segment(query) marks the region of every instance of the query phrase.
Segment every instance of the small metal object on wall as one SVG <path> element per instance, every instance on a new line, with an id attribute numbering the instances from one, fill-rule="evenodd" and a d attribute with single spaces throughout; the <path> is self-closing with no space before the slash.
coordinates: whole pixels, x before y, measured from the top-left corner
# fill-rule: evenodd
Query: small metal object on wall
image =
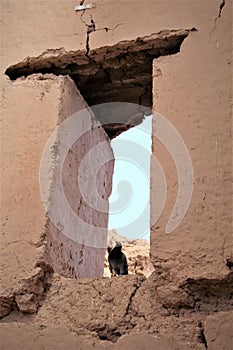
<path id="1" fill-rule="evenodd" d="M 94 4 L 87 4 L 85 5 L 79 5 L 75 7 L 75 10 L 78 11 L 89 9 L 95 8 L 97 6 Z"/>

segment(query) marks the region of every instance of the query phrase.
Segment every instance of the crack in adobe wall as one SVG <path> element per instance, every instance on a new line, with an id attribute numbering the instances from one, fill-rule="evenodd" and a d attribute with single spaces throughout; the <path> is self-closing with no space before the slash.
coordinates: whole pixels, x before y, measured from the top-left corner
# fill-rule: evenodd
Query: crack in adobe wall
<path id="1" fill-rule="evenodd" d="M 217 21 L 221 16 L 223 8 L 225 5 L 225 0 L 222 0 L 219 6 L 219 10 L 218 15 L 215 19 Z"/>
<path id="2" fill-rule="evenodd" d="M 217 24 L 217 21 L 221 18 L 223 7 L 224 9 L 225 4 L 225 0 L 222 0 L 220 4 L 219 5 L 218 13 L 216 17 L 214 19 L 214 25 L 210 33 L 210 35 L 213 33 L 216 28 Z"/>
<path id="3" fill-rule="evenodd" d="M 164 30 L 145 37 L 140 37 L 130 41 L 122 41 L 112 46 L 105 46 L 91 51 L 88 45 L 88 53 L 84 50 L 72 51 L 66 52 L 64 48 L 46 51 L 37 57 L 28 57 L 23 61 L 8 67 L 5 73 L 13 80 L 33 74 L 40 73 L 44 74 L 49 73 L 57 75 L 68 75 L 73 79 L 79 90 L 89 106 L 109 102 L 126 102 L 138 104 L 150 108 L 152 107 L 152 65 L 153 59 L 163 56 L 175 54 L 179 52 L 182 43 L 187 36 L 197 29 L 194 28 L 190 29 Z M 110 126 L 105 128 L 106 121 L 109 111 L 106 111 L 104 116 L 96 116 L 110 137 L 115 137 L 115 130 Z M 89 24 L 84 22 L 87 27 L 88 36 L 93 32 L 97 30 L 113 30 L 116 28 L 103 28 L 97 29 L 94 21 L 91 16 L 91 21 Z M 117 133 L 121 132 L 121 124 L 122 126 L 122 131 L 125 131 L 125 125 L 128 121 L 130 115 L 121 115 L 118 127 Z M 119 121 L 114 118 L 115 124 Z M 137 110 L 135 114 L 142 111 Z"/>
<path id="4" fill-rule="evenodd" d="M 208 349 L 208 346 L 207 341 L 205 336 L 205 332 L 203 324 L 204 323 L 200 321 L 198 324 L 198 325 L 200 328 L 200 332 L 198 336 L 198 339 L 200 343 L 204 344 L 205 349 Z"/>
<path id="5" fill-rule="evenodd" d="M 94 20 L 92 15 L 90 13 L 90 23 L 87 23 L 83 18 L 84 14 L 86 12 L 84 8 L 80 17 L 81 22 L 87 27 L 87 30 L 86 35 L 87 33 L 86 40 L 86 51 L 85 55 L 88 57 L 89 57 L 90 45 L 89 43 L 90 39 L 90 35 L 91 33 L 104 30 L 106 32 L 108 32 L 116 29 L 120 26 L 124 24 L 121 23 L 117 24 L 113 27 L 112 28 L 108 27 L 97 28 L 96 23 Z M 81 2 L 80 5 L 83 5 L 84 2 Z"/>
<path id="6" fill-rule="evenodd" d="M 143 282 L 147 279 L 145 278 L 142 279 L 137 281 L 137 283 L 133 286 L 135 287 L 131 294 L 129 298 L 129 301 L 127 307 L 126 306 L 125 316 L 128 315 L 131 310 L 132 304 L 135 296 L 138 290 L 141 286 L 142 286 Z"/>
<path id="7" fill-rule="evenodd" d="M 124 334 L 128 334 L 136 326 L 131 323 L 130 311 L 133 300 L 136 293 L 142 284 L 146 279 L 145 277 L 138 276 L 132 286 L 132 290 L 128 297 L 128 301 L 122 316 L 122 322 L 118 323 L 109 324 L 104 321 L 104 324 L 100 322 L 98 325 L 91 325 L 87 327 L 91 332 L 95 332 L 100 340 L 106 340 L 114 343 Z M 104 300 L 105 290 L 97 288 L 97 286 L 92 281 L 91 285 L 97 293 L 102 305 L 104 305 Z M 113 288 L 112 283 L 116 281 L 115 278 L 111 278 L 109 282 L 110 282 L 111 288 Z M 129 316 L 129 320 L 123 325 L 124 321 L 127 316 Z"/>
<path id="8" fill-rule="evenodd" d="M 83 15 L 85 14 L 85 10 L 83 10 L 82 15 L 81 13 L 80 19 L 82 22 L 83 23 L 84 23 L 87 28 L 86 45 L 86 52 L 85 54 L 88 58 L 88 54 L 90 50 L 89 42 L 90 36 L 90 34 L 95 31 L 96 31 L 96 28 L 95 23 L 93 19 L 92 15 L 90 15 L 91 21 L 90 19 L 90 24 L 88 24 L 85 20 L 84 22 Z"/>

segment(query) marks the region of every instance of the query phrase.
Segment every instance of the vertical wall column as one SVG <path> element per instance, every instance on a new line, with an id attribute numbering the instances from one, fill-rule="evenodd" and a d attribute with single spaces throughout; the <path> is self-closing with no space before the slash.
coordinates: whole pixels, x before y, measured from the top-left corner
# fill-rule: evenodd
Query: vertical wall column
<path id="1" fill-rule="evenodd" d="M 211 36 L 206 28 L 200 26 L 197 33 L 193 34 L 183 43 L 180 53 L 172 57 L 154 60 L 153 83 L 153 99 L 154 109 L 169 121 L 179 133 L 191 158 L 194 177 L 193 182 L 193 189 L 191 201 L 182 221 L 171 233 L 166 233 L 166 227 L 180 189 L 189 177 L 188 172 L 181 182 L 180 174 L 187 164 L 178 164 L 173 157 L 181 145 L 178 144 L 169 150 L 156 137 L 158 122 L 155 115 L 153 122 L 153 156 L 159 160 L 166 176 L 167 186 L 167 195 L 164 209 L 158 221 L 154 223 L 154 213 L 162 201 L 156 197 L 159 190 L 158 175 L 152 156 L 151 179 L 151 256 L 154 264 L 163 270 L 172 272 L 178 279 L 207 277 L 214 278 L 219 278 L 228 274 L 227 260 L 232 259 L 232 209 L 231 176 L 232 167 L 231 150 L 232 135 L 231 126 L 231 107 L 230 103 L 231 89 L 231 15 L 225 12 Z M 186 201 L 185 194 L 189 188 L 184 188 L 183 204 L 177 210 L 178 216 L 182 211 Z M 169 141 L 173 136 L 167 127 L 166 135 Z"/>

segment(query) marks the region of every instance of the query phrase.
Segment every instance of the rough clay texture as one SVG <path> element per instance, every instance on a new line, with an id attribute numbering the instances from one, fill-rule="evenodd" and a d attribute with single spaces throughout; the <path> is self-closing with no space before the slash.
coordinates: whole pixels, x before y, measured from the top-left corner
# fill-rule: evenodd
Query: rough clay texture
<path id="1" fill-rule="evenodd" d="M 205 329 L 207 344 L 209 344 L 209 348 L 213 349 L 214 350 L 220 349 L 229 350 L 232 348 L 233 340 L 233 316 L 232 312 L 221 312 L 216 315 L 212 315 L 207 317 L 205 324 Z M 225 341 L 226 337 L 228 340 L 228 342 Z"/>
<path id="2" fill-rule="evenodd" d="M 83 124 L 77 126 L 80 135 L 70 148 L 65 158 L 62 170 L 62 186 L 64 191 L 64 195 L 73 213 L 75 213 L 80 220 L 76 225 L 72 236 L 72 226 L 71 213 L 68 213 L 61 201 L 59 210 L 60 210 L 64 219 L 61 227 L 56 228 L 50 220 L 48 239 L 48 250 L 54 270 L 67 277 L 99 277 L 103 275 L 105 249 L 107 237 L 108 213 L 108 198 L 111 193 L 113 168 L 113 155 L 109 140 L 105 132 L 89 110 L 83 111 L 87 106 L 72 80 L 65 76 L 61 92 L 60 109 L 60 122 L 71 116 L 75 112 L 81 111 L 83 119 Z M 58 201 L 55 193 L 48 198 L 49 205 L 56 206 Z M 93 245 L 86 239 L 87 235 L 99 235 L 97 242 L 99 246 L 92 241 Z M 98 201 L 95 197 L 96 193 L 103 202 L 102 208 L 98 208 Z M 56 162 L 59 156 L 59 145 L 52 158 L 52 164 L 54 156 Z M 88 169 L 95 169 L 97 166 L 97 173 L 93 173 Z M 95 150 L 87 159 L 89 152 Z M 101 231 L 97 232 L 97 227 L 100 227 Z M 87 193 L 90 204 L 86 198 Z M 67 233 L 70 233 L 70 237 L 67 237 Z M 54 172 L 58 171 L 55 166 Z M 80 170 L 81 165 L 84 167 Z M 78 176 L 82 177 L 81 181 Z M 93 188 L 93 192 L 89 191 Z M 92 197 L 89 195 L 93 193 Z"/>
<path id="3" fill-rule="evenodd" d="M 2 244 L 1 265 L 2 269 L 1 278 L 1 317 L 7 314 L 17 307 L 20 311 L 32 313 L 37 311 L 47 286 L 47 279 L 53 270 L 70 277 L 97 276 L 103 276 L 105 249 L 87 245 L 85 239 L 71 238 L 62 233 L 70 232 L 70 221 L 61 201 L 59 209 L 64 217 L 65 225 L 58 230 L 48 218 L 42 205 L 39 186 L 39 172 L 41 155 L 46 142 L 56 126 L 68 117 L 86 106 L 70 77 L 56 77 L 49 75 L 32 75 L 25 80 L 21 79 L 14 84 L 5 81 L 3 100 L 4 122 L 3 142 L 4 146 L 3 159 L 2 184 L 4 188 L 2 199 Z M 99 142 L 105 142 L 106 151 L 95 155 L 90 160 L 91 164 L 104 162 L 108 159 L 113 159 L 112 151 L 106 134 L 90 113 L 86 111 L 85 120 L 86 128 L 93 131 L 91 138 L 89 134 L 85 134 L 78 140 L 86 147 L 80 147 L 80 152 L 74 143 L 65 160 L 62 177 L 64 190 L 66 198 L 74 212 L 81 211 L 85 220 L 85 214 L 93 224 L 102 227 L 102 247 L 106 246 L 108 215 L 108 207 L 102 215 L 92 211 L 88 208 L 80 193 L 73 190 L 74 184 L 77 180 L 77 169 L 84 156 L 93 145 L 97 147 Z M 96 183 L 98 191 L 108 206 L 107 199 L 111 192 L 113 161 L 106 163 L 99 173 L 99 178 Z M 49 187 L 52 182 L 56 166 L 54 160 L 59 158 L 59 148 L 52 146 L 51 167 L 51 172 L 46 180 Z M 52 186 L 51 194 L 48 190 L 49 208 L 56 204 Z M 79 236 L 83 229 L 83 221 L 76 228 Z M 89 189 L 91 179 L 85 181 L 85 186 Z M 25 101 L 19 109 L 19 101 Z M 8 136 L 12 134 L 12 141 Z M 37 141 L 38 131 L 40 135 Z M 74 167 L 76 172 L 72 171 Z"/>
<path id="4" fill-rule="evenodd" d="M 153 136 L 153 153 L 159 159 L 166 175 L 168 188 L 166 204 L 163 212 L 159 220 L 153 225 L 153 214 L 156 204 L 153 199 L 156 192 L 155 174 L 152 163 L 151 196 L 151 221 L 152 225 L 151 236 L 151 255 L 154 264 L 165 267 L 176 274 L 178 280 L 188 278 L 217 278 L 225 276 L 230 272 L 226 261 L 232 258 L 233 251 L 232 218 L 232 193 L 230 189 L 232 182 L 232 156 L 231 152 L 232 142 L 231 117 L 232 79 L 231 32 L 232 20 L 230 11 L 232 2 L 227 2 L 219 19 L 210 21 L 208 27 L 205 22 L 198 25 L 198 32 L 191 36 L 185 41 L 179 54 L 166 59 L 162 57 L 154 61 L 154 85 L 153 89 L 154 107 L 160 114 L 167 118 L 180 133 L 189 152 L 192 161 L 194 176 L 194 184 L 191 202 L 189 209 L 180 225 L 169 235 L 164 234 L 165 227 L 177 196 L 178 186 L 178 175 L 170 154 Z M 156 117 L 153 122 L 153 129 L 156 129 Z M 210 14 L 213 6 L 209 6 Z M 202 10 L 207 10 L 208 6 Z"/>
<path id="5" fill-rule="evenodd" d="M 232 343 L 232 269 L 233 255 L 232 251 L 231 134 L 231 80 L 232 62 L 231 49 L 232 7 L 231 1 L 138 1 L 98 1 L 95 9 L 82 14 L 74 12 L 75 0 L 69 3 L 58 1 L 22 2 L 5 0 L 1 2 L 3 30 L 1 70 L 2 76 L 2 108 L 3 112 L 2 131 L 2 189 L 1 281 L 2 349 L 50 349 L 67 347 L 71 349 L 209 349 L 230 350 Z M 170 155 L 157 140 L 153 137 L 153 151 L 161 163 L 166 174 L 168 186 L 167 200 L 162 216 L 155 225 L 153 218 L 156 174 L 152 163 L 151 178 L 151 255 L 154 271 L 147 279 L 142 276 L 121 276 L 117 278 L 76 279 L 63 277 L 53 272 L 54 269 L 69 276 L 78 275 L 77 264 L 72 262 L 73 253 L 78 251 L 77 261 L 81 260 L 82 246 L 75 246 L 71 240 L 63 242 L 58 232 L 48 235 L 53 231 L 43 209 L 39 192 L 38 177 L 41 154 L 45 144 L 58 123 L 78 109 L 72 95 L 76 88 L 69 78 L 38 75 L 12 82 L 3 74 L 8 67 L 23 61 L 27 57 L 37 57 L 48 50 L 83 51 L 94 50 L 158 33 L 162 30 L 189 30 L 196 27 L 196 32 L 189 32 L 177 55 L 153 60 L 153 107 L 173 124 L 181 134 L 190 153 L 193 165 L 195 178 L 193 195 L 189 210 L 181 224 L 169 235 L 163 233 L 177 195 L 177 172 Z M 91 29 L 90 13 L 94 19 L 95 31 Z M 66 250 L 60 253 L 58 248 L 62 242 Z M 77 165 L 71 156 L 66 161 Z M 102 193 L 107 198 L 110 188 Z M 62 264 L 68 263 L 65 274 Z M 102 138 L 107 137 L 102 129 Z"/>

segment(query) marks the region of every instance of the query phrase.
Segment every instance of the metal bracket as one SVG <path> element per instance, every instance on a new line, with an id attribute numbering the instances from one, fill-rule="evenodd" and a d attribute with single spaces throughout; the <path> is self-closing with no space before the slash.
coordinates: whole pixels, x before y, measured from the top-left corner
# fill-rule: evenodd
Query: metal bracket
<path id="1" fill-rule="evenodd" d="M 96 6 L 96 4 L 87 4 L 85 5 L 79 5 L 75 7 L 75 11 L 79 11 L 89 9 L 95 8 Z"/>

